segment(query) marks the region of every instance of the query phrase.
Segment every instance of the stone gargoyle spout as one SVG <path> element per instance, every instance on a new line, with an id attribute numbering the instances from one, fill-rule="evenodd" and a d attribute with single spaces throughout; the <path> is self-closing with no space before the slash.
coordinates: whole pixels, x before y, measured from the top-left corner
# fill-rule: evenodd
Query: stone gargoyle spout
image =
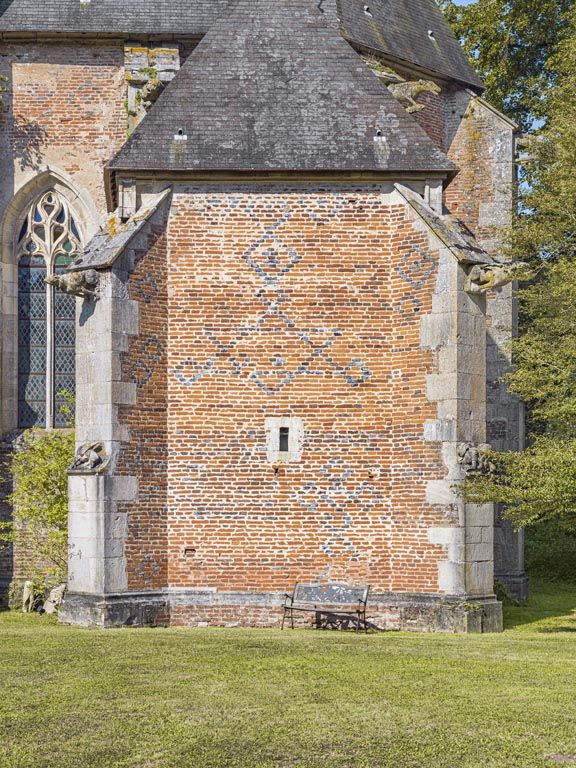
<path id="1" fill-rule="evenodd" d="M 88 443 L 80 445 L 77 450 L 73 463 L 69 468 L 69 472 L 92 474 L 96 474 L 100 473 L 105 469 L 109 462 L 109 456 L 105 453 L 104 443 L 98 442 L 96 443 Z"/>
<path id="2" fill-rule="evenodd" d="M 90 269 L 91 270 L 69 272 L 64 274 L 56 275 L 46 278 L 46 283 L 55 286 L 60 290 L 67 294 L 89 299 L 94 300 L 98 299 L 99 295 L 98 290 L 99 286 L 100 276 L 96 270 Z"/>
<path id="3" fill-rule="evenodd" d="M 474 295 L 478 295 L 499 287 L 501 287 L 519 279 L 529 279 L 532 273 L 530 265 L 524 262 L 513 262 L 509 264 L 477 264 L 472 267 L 468 273 L 465 288 L 466 292 Z"/>

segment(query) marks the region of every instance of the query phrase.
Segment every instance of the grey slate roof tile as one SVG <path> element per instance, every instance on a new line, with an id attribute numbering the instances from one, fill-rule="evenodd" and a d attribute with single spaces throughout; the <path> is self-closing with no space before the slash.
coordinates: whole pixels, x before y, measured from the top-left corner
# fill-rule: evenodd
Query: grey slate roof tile
<path id="1" fill-rule="evenodd" d="M 383 52 L 393 57 L 448 76 L 482 90 L 482 82 L 469 62 L 435 0 L 324 0 L 336 3 L 343 36 L 355 44 Z"/>
<path id="2" fill-rule="evenodd" d="M 215 24 L 109 166 L 113 169 L 182 171 L 325 170 L 371 170 L 452 172 L 455 168 L 356 53 L 318 11 L 314 0 L 238 0 L 233 9 Z"/>
<path id="3" fill-rule="evenodd" d="M 218 18 L 226 14 L 231 0 L 133 0 L 127 4 L 115 0 L 92 0 L 84 4 L 79 0 L 0 0 L 0 32 L 13 32 L 113 34 L 136 38 L 145 35 L 172 37 L 179 36 L 202 37 Z M 342 35 L 351 42 L 480 88 L 481 83 L 436 5 L 435 0 L 313 0 L 334 25 L 340 18 Z M 429 30 L 434 32 L 434 40 L 427 35 Z M 271 7 L 278 0 L 270 0 Z"/>
<path id="4" fill-rule="evenodd" d="M 115 0 L 92 0 L 85 2 L 78 0 L 0 0 L 0 31 L 20 31 L 66 33 L 93 33 L 129 35 L 173 35 L 202 36 L 229 5 L 230 0 L 136 0 L 126 3 Z"/>

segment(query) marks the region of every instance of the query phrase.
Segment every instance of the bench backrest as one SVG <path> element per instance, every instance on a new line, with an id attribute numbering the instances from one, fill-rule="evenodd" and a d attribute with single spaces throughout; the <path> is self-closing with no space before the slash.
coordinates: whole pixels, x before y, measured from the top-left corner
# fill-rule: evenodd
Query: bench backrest
<path id="1" fill-rule="evenodd" d="M 318 604 L 343 604 L 351 605 L 359 602 L 366 603 L 368 596 L 369 586 L 365 585 L 359 586 L 352 586 L 344 584 L 302 584 L 298 583 L 295 587 L 293 597 L 294 602 Z"/>

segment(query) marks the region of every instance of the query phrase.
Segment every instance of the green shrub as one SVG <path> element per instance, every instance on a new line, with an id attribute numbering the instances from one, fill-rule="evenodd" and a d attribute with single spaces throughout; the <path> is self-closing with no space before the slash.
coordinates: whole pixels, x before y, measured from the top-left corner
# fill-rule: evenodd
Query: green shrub
<path id="1" fill-rule="evenodd" d="M 525 552 L 527 573 L 531 576 L 539 578 L 544 578 L 549 581 L 564 581 L 576 583 L 576 533 L 563 529 L 558 521 L 551 520 L 534 526 L 526 530 L 526 547 Z"/>
<path id="2" fill-rule="evenodd" d="M 67 469 L 74 457 L 74 435 L 72 431 L 57 430 L 49 431 L 31 429 L 23 433 L 14 452 L 10 467 L 14 490 L 9 499 L 13 509 L 12 522 L 0 523 L 0 543 L 12 544 L 22 552 L 27 565 L 27 577 L 34 581 L 39 591 L 48 583 L 60 583 L 66 580 L 67 555 L 68 482 Z"/>

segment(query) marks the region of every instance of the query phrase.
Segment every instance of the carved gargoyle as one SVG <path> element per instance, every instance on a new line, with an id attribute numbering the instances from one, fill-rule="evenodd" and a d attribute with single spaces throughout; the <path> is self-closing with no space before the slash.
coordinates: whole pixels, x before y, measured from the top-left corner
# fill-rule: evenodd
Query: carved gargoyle
<path id="1" fill-rule="evenodd" d="M 540 134 L 535 135 L 531 134 L 524 134 L 517 137 L 515 145 L 516 149 L 516 162 L 520 164 L 528 163 L 537 157 L 538 145 L 546 141 L 545 137 Z"/>
<path id="2" fill-rule="evenodd" d="M 88 443 L 80 446 L 77 451 L 73 462 L 70 468 L 71 471 L 91 473 L 100 472 L 104 467 L 108 460 L 102 443 Z"/>
<path id="3" fill-rule="evenodd" d="M 458 462 L 466 474 L 477 474 L 486 475 L 492 473 L 495 468 L 494 464 L 490 461 L 489 454 L 491 450 L 491 446 L 485 443 L 476 445 L 472 443 L 462 443 L 458 445 Z"/>
<path id="4" fill-rule="evenodd" d="M 473 266 L 468 273 L 465 289 L 468 293 L 477 295 L 485 292 L 505 285 L 518 279 L 525 279 L 529 276 L 530 268 L 528 264 L 523 262 L 515 262 L 510 264 L 478 264 Z"/>
<path id="5" fill-rule="evenodd" d="M 88 270 L 84 271 L 75 271 L 60 275 L 56 275 L 46 278 L 46 283 L 53 285 L 67 294 L 89 299 L 96 300 L 99 296 L 98 290 L 100 277 L 96 270 Z"/>
<path id="6" fill-rule="evenodd" d="M 406 109 L 408 113 L 415 113 L 426 108 L 426 104 L 420 104 L 415 100 L 423 93 L 430 93 L 438 96 L 442 91 L 441 87 L 432 81 L 421 79 L 416 81 L 408 81 L 388 84 L 388 88 L 392 94 Z"/>

